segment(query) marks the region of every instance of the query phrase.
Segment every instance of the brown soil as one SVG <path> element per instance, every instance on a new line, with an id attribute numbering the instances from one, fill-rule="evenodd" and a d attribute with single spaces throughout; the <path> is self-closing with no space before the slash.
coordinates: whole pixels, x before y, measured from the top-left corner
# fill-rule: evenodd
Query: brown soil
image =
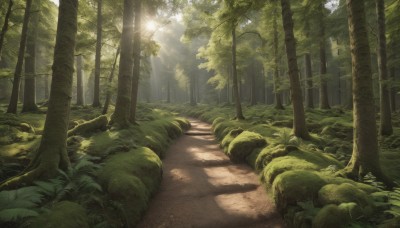
<path id="1" fill-rule="evenodd" d="M 169 149 L 163 163 L 164 175 L 159 192 L 153 198 L 146 215 L 138 226 L 142 228 L 146 227 L 172 227 L 176 228 L 191 227 L 202 227 L 206 228 L 223 227 L 249 227 L 253 228 L 264 227 L 284 227 L 283 223 L 270 196 L 266 192 L 264 187 L 259 184 L 258 177 L 251 168 L 243 164 L 233 164 L 220 148 L 211 132 L 211 125 L 191 119 L 192 129 L 174 143 Z"/>

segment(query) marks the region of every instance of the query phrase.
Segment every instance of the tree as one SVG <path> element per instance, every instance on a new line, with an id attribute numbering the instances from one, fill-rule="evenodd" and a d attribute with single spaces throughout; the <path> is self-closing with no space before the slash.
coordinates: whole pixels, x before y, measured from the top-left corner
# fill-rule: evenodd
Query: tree
<path id="1" fill-rule="evenodd" d="M 2 50 L 4 42 L 5 35 L 9 27 L 9 19 L 11 15 L 12 12 L 13 0 L 9 0 L 9 2 L 7 10 L 5 17 L 4 22 L 2 29 L 0 33 L 0 62 L 1 60 L 2 54 Z"/>
<path id="2" fill-rule="evenodd" d="M 318 4 L 319 14 L 318 18 L 319 26 L 319 47 L 320 69 L 320 78 L 321 82 L 320 89 L 320 108 L 323 109 L 330 109 L 329 101 L 328 96 L 328 88 L 327 83 L 325 78 L 327 73 L 326 47 L 325 26 L 325 9 L 323 2 L 326 2 L 322 0 L 319 0 Z"/>
<path id="3" fill-rule="evenodd" d="M 237 73 L 236 50 L 237 43 L 236 42 L 236 28 L 237 24 L 236 20 L 233 20 L 231 25 L 232 27 L 232 32 L 231 30 L 232 38 L 232 67 L 233 87 L 233 91 L 235 102 L 235 106 L 236 114 L 235 119 L 242 120 L 244 119 L 243 112 L 242 114 L 241 100 L 239 92 L 238 77 Z"/>
<path id="4" fill-rule="evenodd" d="M 94 94 L 92 107 L 99 107 L 101 106 L 100 99 L 100 84 L 101 64 L 101 59 L 102 39 L 102 0 L 96 0 L 98 1 L 97 6 L 97 32 L 96 47 L 95 64 L 94 85 Z"/>
<path id="5" fill-rule="evenodd" d="M 278 16 L 277 7 L 275 3 L 274 2 L 273 21 L 273 46 L 274 70 L 273 68 L 274 74 L 274 83 L 275 103 L 275 108 L 283 110 L 284 108 L 282 102 L 282 94 L 279 87 L 280 82 L 279 65 L 279 56 L 278 58 L 279 50 L 279 34 L 277 20 L 278 20 Z"/>
<path id="6" fill-rule="evenodd" d="M 388 83 L 387 53 L 386 50 L 386 40 L 385 17 L 385 7 L 384 0 L 375 0 L 376 4 L 377 23 L 378 31 L 378 62 L 380 82 L 380 135 L 389 135 L 393 134 L 392 122 L 391 118 L 391 114 L 390 93 Z"/>
<path id="7" fill-rule="evenodd" d="M 28 25 L 31 12 L 32 0 L 27 0 L 26 2 L 26 6 L 24 16 L 22 29 L 19 48 L 18 57 L 17 63 L 15 69 L 13 83 L 12 92 L 9 104 L 7 111 L 7 113 L 12 113 L 16 114 L 17 112 L 17 108 L 19 92 L 23 63 L 25 52 L 26 43 L 27 39 Z"/>
<path id="8" fill-rule="evenodd" d="M 76 105 L 81 106 L 85 105 L 84 104 L 84 100 L 83 85 L 83 57 L 82 55 L 78 55 L 77 57 L 76 55 L 76 62 L 77 74 L 76 72 L 77 78 L 77 100 Z"/>
<path id="9" fill-rule="evenodd" d="M 140 75 L 141 45 L 141 19 L 142 13 L 141 15 L 142 7 L 142 0 L 135 0 L 135 21 L 134 25 L 133 48 L 133 62 L 134 60 L 133 67 L 132 81 L 131 100 L 130 121 L 133 123 L 137 122 L 136 121 L 136 110 L 138 95 L 138 91 Z"/>
<path id="10" fill-rule="evenodd" d="M 393 182 L 384 175 L 381 169 L 379 161 L 376 118 L 372 84 L 372 76 L 370 56 L 370 50 L 366 25 L 366 19 L 364 5 L 364 1 L 356 0 L 347 0 L 348 22 L 350 38 L 350 44 L 352 60 L 353 101 L 354 107 L 353 116 L 354 126 L 353 153 L 350 161 L 344 170 L 347 175 L 353 178 L 361 178 L 369 172 L 376 176 L 380 180 L 384 181 L 388 186 L 393 186 Z"/>
<path id="11" fill-rule="evenodd" d="M 37 1 L 37 11 L 32 14 L 30 22 L 30 28 L 28 34 L 27 40 L 25 60 L 24 95 L 22 112 L 27 112 L 36 111 L 38 108 L 36 104 L 36 56 L 37 48 L 38 32 L 38 28 L 40 13 L 39 15 L 40 9 L 40 1 Z"/>
<path id="12" fill-rule="evenodd" d="M 119 65 L 118 85 L 117 90 L 117 96 L 115 110 L 110 123 L 117 125 L 119 127 L 125 127 L 129 126 L 130 111 L 131 101 L 131 79 L 133 68 L 133 48 L 132 43 L 133 31 L 134 11 L 133 13 L 134 1 L 132 0 L 124 0 L 123 21 L 123 28 L 121 38 L 121 49 Z"/>
<path id="13" fill-rule="evenodd" d="M 291 94 L 291 99 L 293 107 L 293 131 L 296 136 L 304 139 L 308 139 L 310 137 L 306 126 L 305 115 L 303 103 L 302 94 L 299 77 L 299 72 L 297 62 L 296 45 L 293 30 L 294 25 L 292 17 L 292 13 L 290 4 L 290 0 L 281 0 L 282 16 L 283 25 L 285 34 L 285 39 L 287 60 L 289 71 L 290 88 Z"/>
<path id="14" fill-rule="evenodd" d="M 118 47 L 115 55 L 114 62 L 113 62 L 110 74 L 108 78 L 108 86 L 109 88 L 107 90 L 105 102 L 103 107 L 102 114 L 104 115 L 107 113 L 108 109 L 111 99 L 112 94 L 111 91 L 111 84 L 113 80 L 114 76 L 114 74 L 117 62 L 120 52 L 120 47 Z"/>
<path id="15" fill-rule="evenodd" d="M 24 174 L 13 178 L 3 183 L 0 188 L 4 188 L 13 187 L 21 183 L 29 183 L 35 180 L 40 179 L 49 178 L 57 174 L 59 168 L 66 170 L 70 165 L 66 145 L 72 89 L 72 83 L 74 59 L 75 39 L 77 28 L 77 20 L 78 0 L 61 0 L 59 7 L 59 14 L 57 30 L 56 43 L 54 51 L 54 58 L 52 79 L 50 96 L 48 109 L 42 139 L 38 150 L 26 170 Z"/>

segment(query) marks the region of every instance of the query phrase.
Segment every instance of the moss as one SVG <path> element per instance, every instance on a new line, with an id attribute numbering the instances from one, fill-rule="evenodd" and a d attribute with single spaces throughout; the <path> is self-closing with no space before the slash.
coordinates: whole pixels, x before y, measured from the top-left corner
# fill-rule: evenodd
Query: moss
<path id="1" fill-rule="evenodd" d="M 124 153 L 119 153 L 108 158 L 105 162 L 98 175 L 100 182 L 105 188 L 110 195 L 112 199 L 121 203 L 123 207 L 123 212 L 130 226 L 132 226 L 138 222 L 142 214 L 146 208 L 151 195 L 155 192 L 159 185 L 162 175 L 162 163 L 158 156 L 148 148 L 143 147 Z"/>
<path id="2" fill-rule="evenodd" d="M 247 131 L 244 131 L 238 135 L 229 145 L 227 154 L 228 154 L 232 161 L 238 162 L 242 162 L 245 161 L 246 157 L 251 154 L 254 149 L 262 147 L 266 145 L 266 141 L 265 138 L 260 135 L 256 133 Z"/>
<path id="3" fill-rule="evenodd" d="M 341 167 L 341 164 L 331 157 L 327 155 L 320 152 L 314 151 L 312 152 L 308 151 L 304 151 L 292 146 L 278 146 L 271 150 L 264 149 L 264 152 L 260 157 L 258 161 L 260 167 L 264 164 L 268 163 L 263 170 L 261 180 L 267 182 L 272 183 L 277 175 L 289 170 L 313 170 L 318 171 L 332 165 L 336 166 Z"/>
<path id="4" fill-rule="evenodd" d="M 349 203 L 351 202 L 355 203 L 361 207 L 366 215 L 370 215 L 373 211 L 373 203 L 370 197 L 363 191 L 359 189 L 353 185 L 348 183 L 342 183 L 344 184 L 337 185 L 333 184 L 329 184 L 325 186 L 319 191 L 318 196 L 318 200 L 322 205 L 333 204 Z"/>
<path id="5" fill-rule="evenodd" d="M 240 134 L 244 131 L 243 129 L 239 128 L 238 128 L 230 131 L 223 139 L 221 143 L 221 147 L 223 148 L 225 153 L 229 152 L 228 151 L 229 146 L 232 141 Z"/>
<path id="6" fill-rule="evenodd" d="M 186 130 L 190 129 L 191 125 L 189 121 L 186 119 L 181 117 L 178 117 L 174 118 L 174 120 L 175 121 L 180 125 L 181 129 Z"/>
<path id="7" fill-rule="evenodd" d="M 256 170 L 260 171 L 269 163 L 275 158 L 284 156 L 288 154 L 289 153 L 284 145 L 281 144 L 273 147 L 269 146 L 270 147 L 265 147 L 259 154 L 256 160 L 256 164 L 255 166 Z"/>
<path id="8" fill-rule="evenodd" d="M 294 170 L 285 172 L 277 176 L 274 181 L 272 187 L 274 199 L 276 203 L 277 207 L 279 211 L 284 212 L 289 205 L 297 205 L 297 202 L 304 201 L 313 200 L 317 198 L 318 192 L 322 186 L 327 183 L 318 175 L 312 172 L 303 170 Z"/>
<path id="9" fill-rule="evenodd" d="M 256 148 L 258 149 L 253 150 L 251 154 L 246 157 L 246 163 L 251 167 L 254 169 L 256 168 L 256 161 L 261 151 L 261 148 Z"/>
<path id="10" fill-rule="evenodd" d="M 40 228 L 50 228 L 55 227 L 64 228 L 79 227 L 84 228 L 89 227 L 88 220 L 85 209 L 78 204 L 72 202 L 66 201 L 62 201 L 57 203 L 52 207 L 50 211 L 39 216 L 27 222 L 25 227 Z"/>
<path id="11" fill-rule="evenodd" d="M 123 172 L 132 175 L 137 176 L 144 184 L 150 193 L 154 193 L 158 186 L 161 179 L 162 169 L 162 163 L 158 156 L 152 151 L 148 148 L 144 147 L 140 147 L 142 148 L 134 149 L 125 153 L 121 153 L 111 156 L 106 160 L 104 165 L 99 172 L 99 177 L 100 181 L 106 185 L 107 182 L 115 178 L 115 172 Z"/>
<path id="12" fill-rule="evenodd" d="M 362 208 L 360 206 L 353 202 L 349 202 L 351 203 L 343 203 L 338 206 L 340 210 L 344 213 L 352 220 L 357 220 L 365 216 L 364 215 Z"/>
<path id="13" fill-rule="evenodd" d="M 312 227 L 315 228 L 342 228 L 346 227 L 350 220 L 347 214 L 342 211 L 337 205 L 327 205 L 321 209 L 314 218 Z"/>

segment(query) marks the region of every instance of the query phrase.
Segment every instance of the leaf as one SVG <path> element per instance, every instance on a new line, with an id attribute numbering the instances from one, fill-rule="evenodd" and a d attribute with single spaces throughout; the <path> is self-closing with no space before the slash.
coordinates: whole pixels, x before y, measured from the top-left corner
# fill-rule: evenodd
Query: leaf
<path id="1" fill-rule="evenodd" d="M 10 209 L 0 210 L 0 221 L 5 222 L 14 222 L 24 218 L 33 217 L 35 217 L 39 215 L 36 211 L 30 209 L 22 208 L 14 208 Z"/>

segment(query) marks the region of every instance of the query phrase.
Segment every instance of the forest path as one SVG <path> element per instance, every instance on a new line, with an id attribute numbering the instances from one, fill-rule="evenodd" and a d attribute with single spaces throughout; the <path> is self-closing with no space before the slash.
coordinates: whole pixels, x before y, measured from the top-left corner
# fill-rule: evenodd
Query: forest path
<path id="1" fill-rule="evenodd" d="M 186 134 L 178 139 L 169 149 L 163 162 L 164 175 L 159 191 L 152 200 L 148 210 L 138 227 L 143 228 L 150 228 L 172 227 L 176 228 L 195 227 L 213 228 L 220 227 L 249 227 L 253 228 L 264 227 L 283 227 L 283 223 L 270 196 L 266 194 L 264 187 L 259 184 L 258 177 L 251 168 L 243 164 L 233 164 L 220 148 L 211 131 L 211 125 L 190 118 L 192 127 Z"/>

